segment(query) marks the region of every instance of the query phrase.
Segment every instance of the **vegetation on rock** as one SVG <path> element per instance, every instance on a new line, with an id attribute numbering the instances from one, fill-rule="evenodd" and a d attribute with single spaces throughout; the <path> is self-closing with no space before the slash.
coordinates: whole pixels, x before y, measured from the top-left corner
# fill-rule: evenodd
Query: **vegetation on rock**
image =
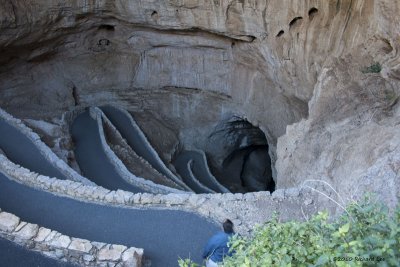
<path id="1" fill-rule="evenodd" d="M 370 67 L 365 67 L 361 69 L 361 72 L 365 74 L 368 73 L 379 73 L 382 69 L 382 65 L 381 67 L 380 63 L 375 63 L 369 66 Z"/>
<path id="2" fill-rule="evenodd" d="M 233 257 L 226 258 L 223 267 L 276 266 L 400 266 L 400 205 L 390 216 L 388 208 L 369 197 L 359 203 L 354 203 L 348 206 L 345 213 L 340 217 L 334 220 L 329 220 L 327 212 L 321 212 L 304 222 L 293 221 L 280 223 L 277 215 L 270 221 L 256 229 L 252 237 L 247 238 L 238 236 L 231 240 L 231 249 L 236 251 Z M 198 265 L 188 260 L 179 260 L 180 267 L 193 267 Z"/>

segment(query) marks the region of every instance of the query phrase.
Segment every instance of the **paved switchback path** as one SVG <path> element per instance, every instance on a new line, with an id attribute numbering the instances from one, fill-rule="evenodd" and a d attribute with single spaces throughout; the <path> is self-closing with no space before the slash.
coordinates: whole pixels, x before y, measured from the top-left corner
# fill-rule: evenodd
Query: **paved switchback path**
<path id="1" fill-rule="evenodd" d="M 126 140 L 128 144 L 138 155 L 144 159 L 155 169 L 179 185 L 188 190 L 190 190 L 188 186 L 185 184 L 168 169 L 165 165 L 160 158 L 157 153 L 148 141 L 144 134 L 139 127 L 132 116 L 122 111 L 117 108 L 110 106 L 104 106 L 100 108 L 107 117 Z"/>
<path id="2" fill-rule="evenodd" d="M 200 184 L 202 184 L 212 190 L 218 193 L 225 193 L 230 192 L 225 188 L 219 184 L 215 177 L 213 177 L 211 173 L 207 170 L 208 166 L 206 160 L 205 162 L 203 156 L 200 152 L 194 151 L 182 151 L 177 157 L 174 162 L 174 164 L 177 170 L 184 170 L 185 166 L 189 161 L 193 162 L 192 168 L 193 174 Z M 179 173 L 183 176 L 184 174 Z"/>
<path id="3" fill-rule="evenodd" d="M 49 258 L 39 253 L 40 252 L 31 251 L 8 240 L 0 238 L 0 266 L 15 267 L 37 267 L 35 266 L 44 267 L 79 267 L 76 265 L 55 260 L 56 259 Z"/>
<path id="4" fill-rule="evenodd" d="M 72 124 L 71 134 L 75 145 L 75 155 L 80 168 L 85 177 L 89 178 L 92 182 L 111 190 L 115 190 L 120 189 L 136 193 L 139 192 L 144 192 L 144 190 L 133 185 L 124 180 L 117 172 L 115 168 L 108 158 L 104 151 L 103 151 L 98 127 L 97 122 L 92 118 L 90 116 L 88 110 L 78 116 Z"/>
<path id="5" fill-rule="evenodd" d="M 8 158 L 15 163 L 20 165 L 35 172 L 51 177 L 56 177 L 60 179 L 66 179 L 66 177 L 58 170 L 50 164 L 40 152 L 33 142 L 16 128 L 13 126 L 7 123 L 2 119 L 0 117 L 0 147 L 5 153 Z"/>
<path id="6" fill-rule="evenodd" d="M 120 110 L 111 106 L 104 106 L 100 108 L 108 118 L 118 130 L 122 136 L 126 139 L 128 143 L 136 153 L 147 161 L 158 171 L 168 176 L 168 173 L 164 173 L 164 169 L 154 156 L 150 150 L 144 145 L 142 141 L 142 137 L 138 131 L 132 127 L 129 117 Z"/>
<path id="7" fill-rule="evenodd" d="M 196 193 L 200 194 L 203 193 L 216 193 L 210 189 L 200 182 L 194 175 L 192 171 L 191 165 L 193 164 L 193 160 L 190 158 L 187 160 L 181 157 L 180 157 L 173 161 L 174 167 L 175 165 L 176 170 L 182 178 L 185 183 L 186 184 Z"/>
<path id="8" fill-rule="evenodd" d="M 15 214 L 25 221 L 49 228 L 70 236 L 108 243 L 112 243 L 144 248 L 146 258 L 150 259 L 153 267 L 172 267 L 177 266 L 178 257 L 185 258 L 190 257 L 197 262 L 201 262 L 202 249 L 210 236 L 219 229 L 216 225 L 193 213 L 173 210 L 144 209 L 137 209 L 122 207 L 116 207 L 84 202 L 64 197 L 57 196 L 48 192 L 36 190 L 13 181 L 0 172 L 0 209 Z"/>

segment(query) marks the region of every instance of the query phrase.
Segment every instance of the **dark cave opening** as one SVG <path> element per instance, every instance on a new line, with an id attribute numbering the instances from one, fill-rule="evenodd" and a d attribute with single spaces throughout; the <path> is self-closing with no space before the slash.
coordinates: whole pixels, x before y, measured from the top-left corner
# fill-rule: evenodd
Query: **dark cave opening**
<path id="1" fill-rule="evenodd" d="M 310 9 L 308 13 L 310 19 L 314 19 L 312 18 L 318 13 L 318 9 L 314 7 Z"/>
<path id="2" fill-rule="evenodd" d="M 275 182 L 272 178 L 271 160 L 268 151 L 268 146 L 259 146 L 250 146 L 248 150 L 243 159 L 242 169 L 240 175 L 242 187 L 246 188 L 248 192 L 260 191 L 260 189 L 266 189 L 262 191 L 268 191 L 273 192 L 275 189 Z"/>
<path id="3" fill-rule="evenodd" d="M 77 89 L 74 85 L 72 88 L 72 95 L 74 102 L 74 106 L 78 106 L 80 104 L 79 97 L 77 91 Z"/>
<path id="4" fill-rule="evenodd" d="M 303 18 L 304 17 L 295 17 L 295 18 L 291 20 L 289 24 L 289 28 L 291 28 L 298 24 Z"/>
<path id="5" fill-rule="evenodd" d="M 263 131 L 246 120 L 238 117 L 235 117 L 216 128 L 210 138 L 214 139 L 213 145 L 218 149 L 223 150 L 218 152 L 220 158 L 219 161 L 223 164 L 217 164 L 218 160 L 213 161 L 211 168 L 220 183 L 234 193 L 240 193 L 262 191 L 268 191 L 273 192 L 275 189 L 275 182 L 272 173 L 271 159 L 269 153 L 269 147 L 267 139 Z"/>
<path id="6" fill-rule="evenodd" d="M 103 24 L 99 26 L 98 29 L 100 30 L 113 31 L 115 30 L 115 26 L 106 24 Z"/>
<path id="7" fill-rule="evenodd" d="M 159 16 L 157 11 L 153 11 L 151 14 L 151 18 L 155 20 L 157 20 Z"/>

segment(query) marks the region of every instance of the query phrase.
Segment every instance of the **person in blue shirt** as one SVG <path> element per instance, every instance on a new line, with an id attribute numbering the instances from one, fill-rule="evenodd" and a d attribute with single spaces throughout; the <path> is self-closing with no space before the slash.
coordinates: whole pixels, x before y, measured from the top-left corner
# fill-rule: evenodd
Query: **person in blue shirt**
<path id="1" fill-rule="evenodd" d="M 204 249 L 202 257 L 206 260 L 206 267 L 217 267 L 218 263 L 222 263 L 225 256 L 230 256 L 233 254 L 229 250 L 228 243 L 230 239 L 234 234 L 233 224 L 231 220 L 227 219 L 222 224 L 224 232 L 219 232 L 210 238 Z"/>

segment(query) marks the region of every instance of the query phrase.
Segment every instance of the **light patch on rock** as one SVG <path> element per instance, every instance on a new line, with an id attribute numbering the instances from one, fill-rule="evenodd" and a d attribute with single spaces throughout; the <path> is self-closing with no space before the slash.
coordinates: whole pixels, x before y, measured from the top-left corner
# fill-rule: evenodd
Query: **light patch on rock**
<path id="1" fill-rule="evenodd" d="M 27 239 L 25 240 L 27 240 L 32 238 L 36 236 L 38 232 L 39 226 L 35 224 L 32 224 L 28 223 L 20 230 L 15 234 L 17 238 Z"/>
<path id="2" fill-rule="evenodd" d="M 3 231 L 7 232 L 11 232 L 18 226 L 20 219 L 16 216 L 12 214 L 5 212 L 1 212 L 0 215 L 0 230 Z"/>
<path id="3" fill-rule="evenodd" d="M 72 238 L 72 240 L 68 248 L 74 250 L 87 253 L 91 250 L 93 246 L 91 245 L 90 241 L 82 239 L 76 238 Z"/>

